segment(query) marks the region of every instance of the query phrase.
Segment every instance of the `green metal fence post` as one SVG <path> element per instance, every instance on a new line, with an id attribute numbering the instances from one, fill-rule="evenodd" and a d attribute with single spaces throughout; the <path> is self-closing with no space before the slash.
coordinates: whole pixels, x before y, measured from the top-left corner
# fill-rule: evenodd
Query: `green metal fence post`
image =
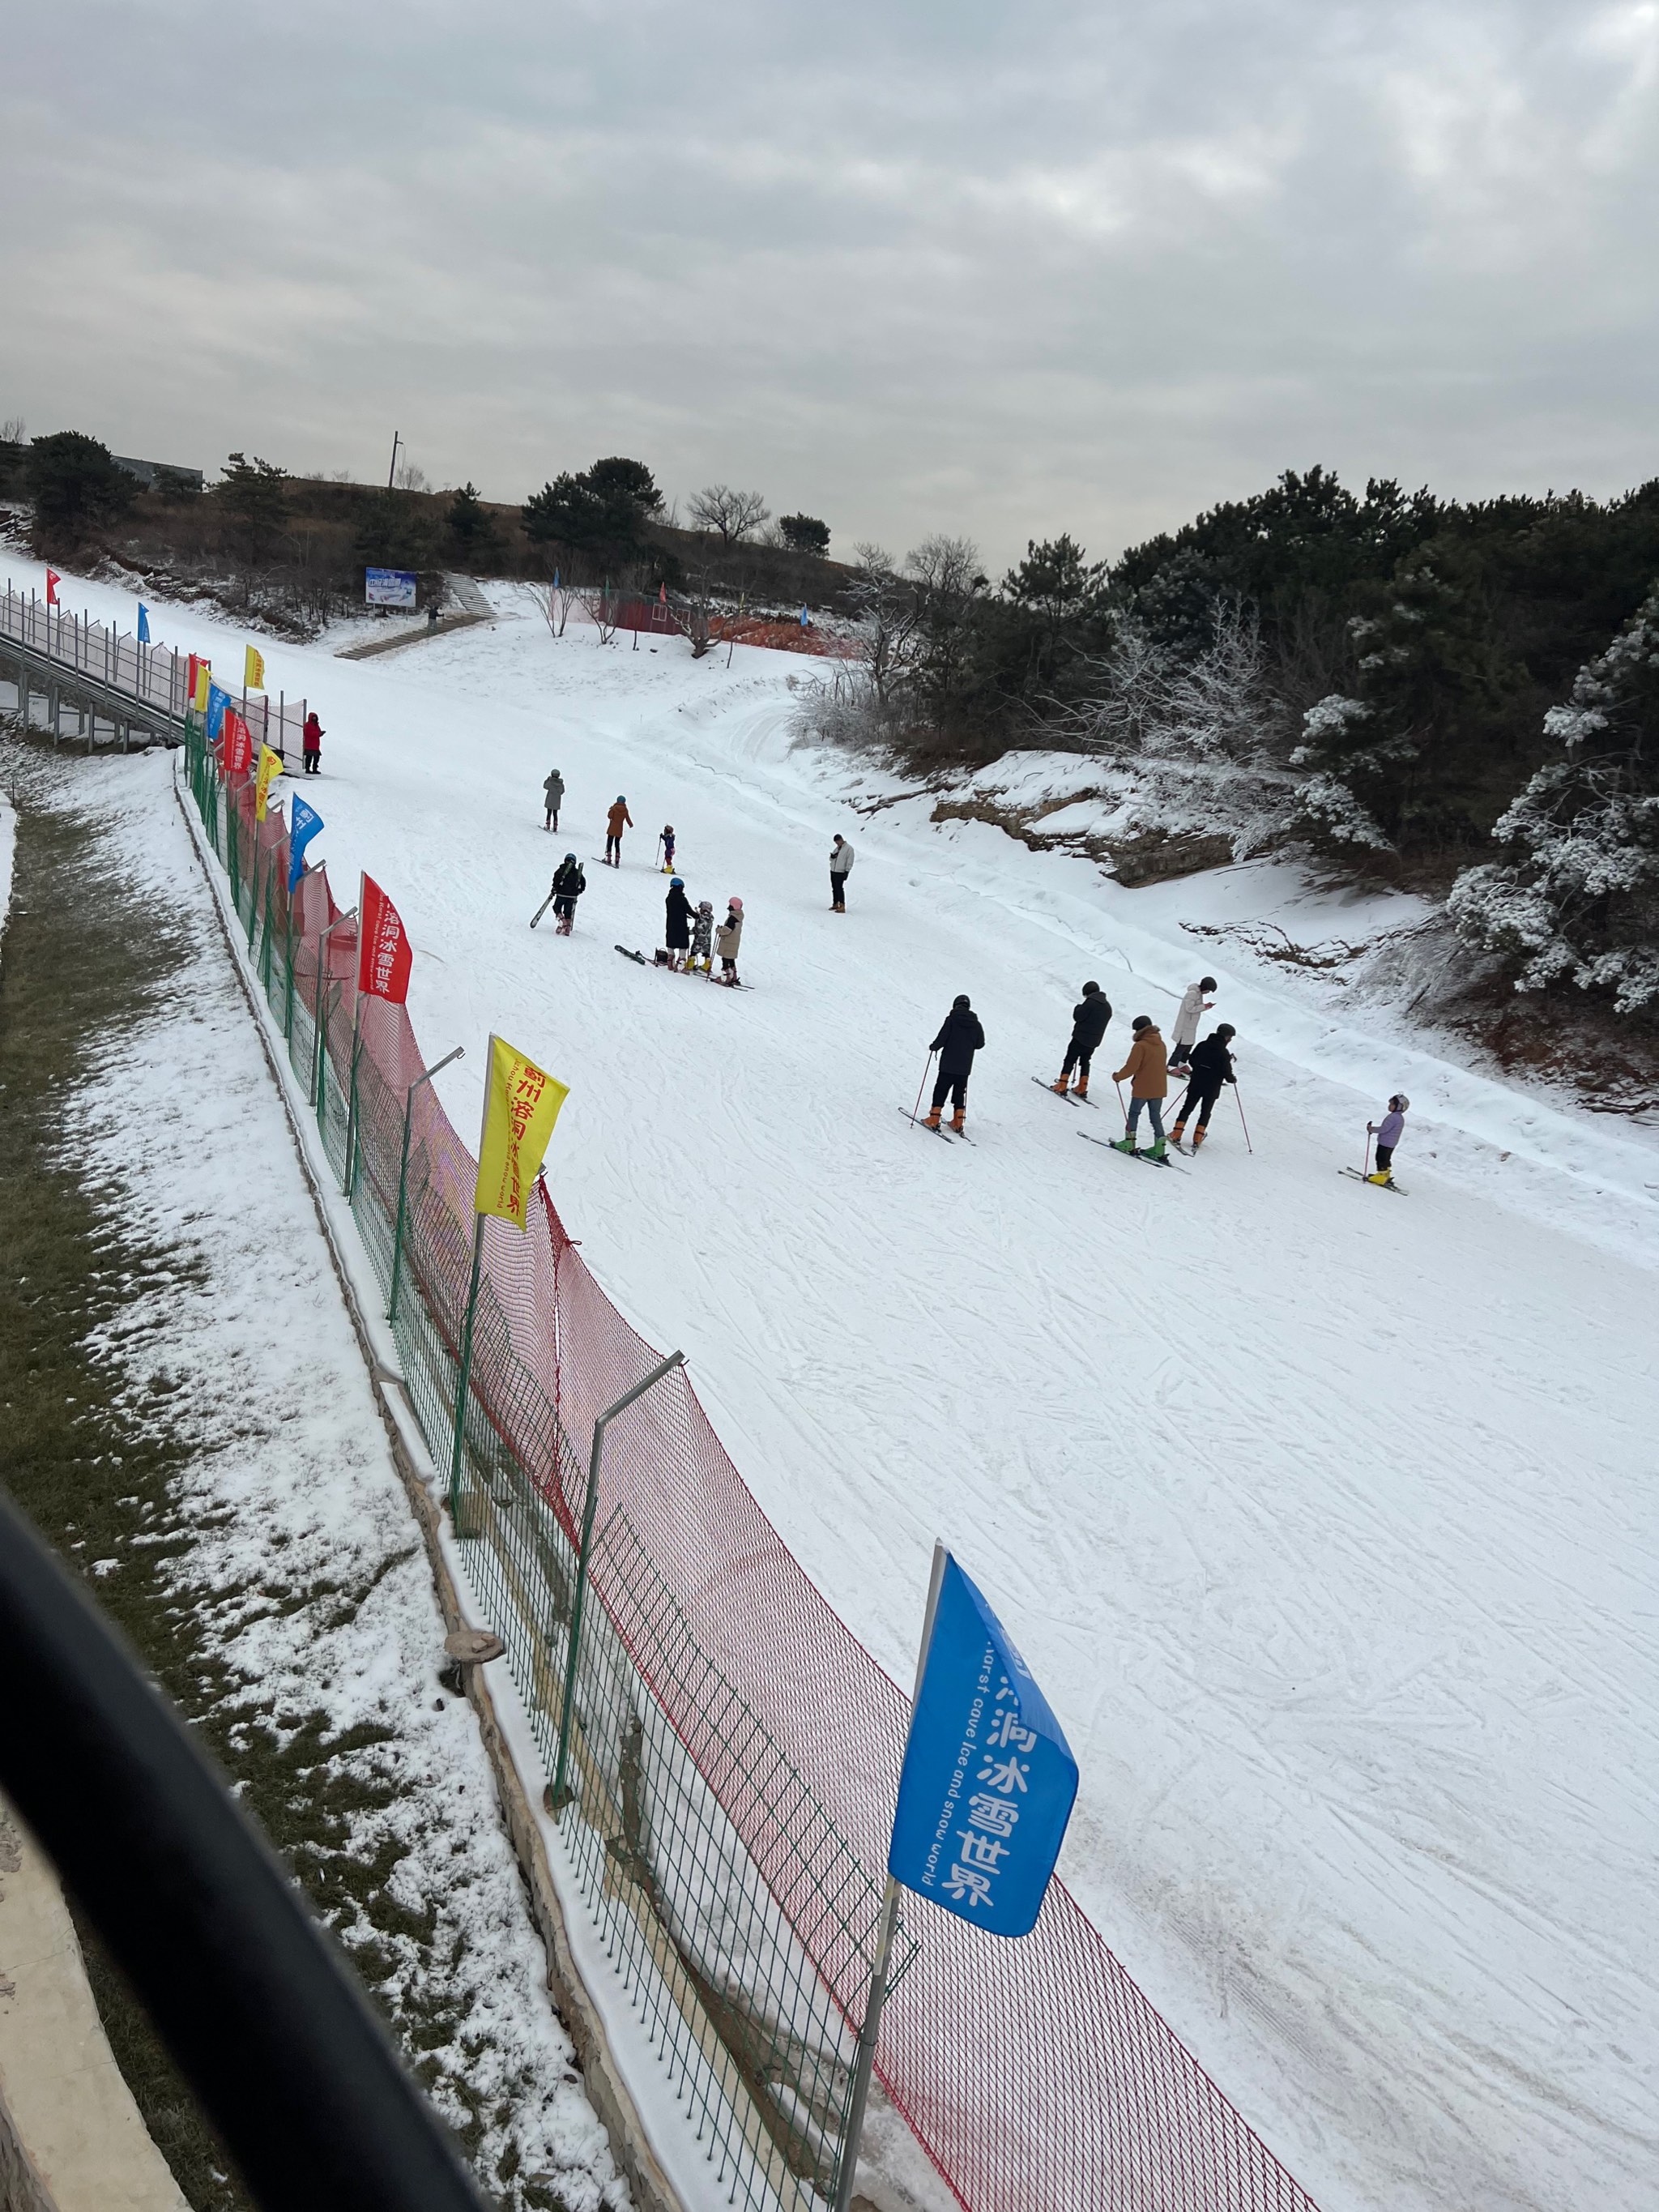
<path id="1" fill-rule="evenodd" d="M 416 1091 L 453 1061 L 464 1056 L 464 1048 L 457 1048 L 439 1062 L 422 1071 L 410 1085 L 406 1097 L 387 1315 L 388 1323 L 395 1326 L 398 1309 L 401 1257 L 405 1230 L 408 1169 L 411 1141 L 413 1102 Z"/>
<path id="2" fill-rule="evenodd" d="M 592 1435 L 567 1653 L 566 1673 L 556 1770 L 551 1790 L 551 1809 L 556 1820 L 572 1794 L 566 1784 L 569 1739 L 587 1580 L 590 1547 L 596 1512 L 605 1437 L 608 1424 L 684 1361 L 684 1353 L 677 1350 L 596 1419 Z"/>

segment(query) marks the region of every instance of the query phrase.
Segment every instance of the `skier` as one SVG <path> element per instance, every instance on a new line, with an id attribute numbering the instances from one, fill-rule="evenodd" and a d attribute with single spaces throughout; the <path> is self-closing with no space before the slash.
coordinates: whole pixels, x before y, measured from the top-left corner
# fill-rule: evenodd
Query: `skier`
<path id="1" fill-rule="evenodd" d="M 690 972 L 701 971 L 707 975 L 712 973 L 712 944 L 714 927 L 714 909 L 712 902 L 706 900 L 698 903 L 691 925 L 691 940 L 687 966 Z"/>
<path id="2" fill-rule="evenodd" d="M 676 842 L 676 834 L 672 824 L 665 824 L 661 833 L 660 842 L 662 848 L 662 872 L 673 875 Z"/>
<path id="3" fill-rule="evenodd" d="M 619 868 L 621 844 L 624 828 L 633 826 L 625 798 L 619 794 L 617 799 L 608 811 L 605 862 Z"/>
<path id="4" fill-rule="evenodd" d="M 722 963 L 722 973 L 718 981 L 723 984 L 733 986 L 738 984 L 737 959 L 744 923 L 743 901 L 734 894 L 728 902 L 728 912 L 717 934 L 715 945 Z"/>
<path id="5" fill-rule="evenodd" d="M 545 814 L 544 829 L 550 833 L 559 828 L 559 814 L 563 800 L 565 787 L 562 774 L 556 767 L 544 781 Z"/>
<path id="6" fill-rule="evenodd" d="M 1050 1087 L 1062 1096 L 1073 1086 L 1079 1098 L 1087 1097 L 1091 1056 L 1101 1043 L 1113 1011 L 1097 981 L 1085 981 L 1081 1000 L 1073 1011 L 1073 1027 L 1059 1079 Z M 1077 1084 L 1071 1087 L 1073 1069 L 1077 1069 Z"/>
<path id="7" fill-rule="evenodd" d="M 986 1042 L 981 1023 L 973 1012 L 967 994 L 957 995 L 929 1050 L 939 1054 L 939 1067 L 929 1112 L 924 1118 L 924 1125 L 936 1131 L 940 1127 L 941 1112 L 948 1091 L 952 1106 L 951 1129 L 960 1135 L 965 1126 L 965 1094 L 976 1051 L 984 1047 Z"/>
<path id="8" fill-rule="evenodd" d="M 1168 1066 L 1179 1072 L 1185 1072 L 1192 1048 L 1197 1039 L 1201 1014 L 1211 1009 L 1213 1002 L 1204 995 L 1218 988 L 1214 977 L 1206 975 L 1196 984 L 1188 988 L 1182 999 L 1173 1028 Z"/>
<path id="9" fill-rule="evenodd" d="M 586 888 L 585 872 L 574 852 L 568 852 L 553 878 L 550 888 L 558 933 L 568 935 L 572 933 L 576 901 Z"/>
<path id="10" fill-rule="evenodd" d="M 1232 1055 L 1229 1048 L 1237 1030 L 1224 1023 L 1191 1051 L 1189 1083 L 1170 1133 L 1171 1140 L 1179 1146 L 1186 1125 L 1195 1108 L 1199 1111 L 1192 1146 L 1195 1152 L 1204 1142 L 1211 1114 L 1224 1084 L 1235 1083 Z"/>
<path id="11" fill-rule="evenodd" d="M 302 744 L 304 772 L 307 775 L 319 775 L 321 744 L 324 733 L 318 714 L 313 710 L 307 713 L 303 727 Z"/>
<path id="12" fill-rule="evenodd" d="M 1388 1112 L 1380 1124 L 1368 1123 L 1368 1133 L 1376 1136 L 1376 1170 L 1366 1179 L 1374 1183 L 1384 1185 L 1392 1182 L 1391 1159 L 1403 1132 L 1404 1116 L 1410 1106 L 1410 1099 L 1404 1093 L 1396 1093 L 1389 1097 Z"/>
<path id="13" fill-rule="evenodd" d="M 675 874 L 672 878 L 665 901 L 665 943 L 668 954 L 668 965 L 678 969 L 688 964 L 686 957 L 690 947 L 692 908 L 686 896 L 682 878 Z"/>
<path id="14" fill-rule="evenodd" d="M 846 878 L 854 864 L 854 849 L 849 842 L 837 833 L 830 859 L 830 874 L 832 899 L 831 912 L 845 913 Z"/>
<path id="15" fill-rule="evenodd" d="M 1150 1158 L 1163 1159 L 1167 1152 L 1161 1112 L 1168 1091 L 1166 1050 L 1162 1036 L 1150 1016 L 1135 1017 L 1133 1024 L 1133 1044 L 1125 1065 L 1113 1074 L 1115 1082 L 1131 1079 L 1131 1101 L 1123 1139 L 1116 1140 L 1114 1147 L 1127 1153 L 1136 1152 L 1135 1133 L 1142 1107 L 1146 1108 L 1155 1141 L 1147 1150 Z"/>

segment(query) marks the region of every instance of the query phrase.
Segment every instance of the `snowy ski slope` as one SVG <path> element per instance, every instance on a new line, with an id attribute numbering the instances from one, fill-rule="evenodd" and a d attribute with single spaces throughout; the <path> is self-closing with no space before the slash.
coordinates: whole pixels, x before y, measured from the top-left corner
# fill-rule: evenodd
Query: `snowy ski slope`
<path id="1" fill-rule="evenodd" d="M 1644 1132 L 1556 1106 L 1320 1007 L 1260 965 L 1239 970 L 1178 924 L 1249 913 L 1283 872 L 1244 871 L 1133 894 L 976 823 L 931 827 L 926 801 L 855 814 L 892 783 L 789 746 L 789 689 L 812 665 L 761 651 L 694 665 L 683 646 L 609 647 L 520 617 L 365 665 L 270 646 L 270 682 L 309 693 L 328 732 L 314 801 L 338 896 L 366 866 L 398 900 L 419 949 L 410 1011 L 431 1054 L 468 1048 L 440 1088 L 464 1134 L 476 1129 L 484 1034 L 497 1027 L 572 1085 L 549 1168 L 558 1205 L 602 1282 L 656 1342 L 681 1346 L 732 1456 L 805 1566 L 896 1676 L 908 1678 L 933 1536 L 945 1535 L 1000 1604 L 1070 1731 L 1085 1779 L 1062 1870 L 1140 1983 L 1327 2212 L 1483 2212 L 1650 2206 L 1658 2149 L 1659 1948 L 1652 1899 L 1659 1151 Z M 1079 1141 L 1115 1133 L 1109 1075 L 1137 1012 L 1162 1018 L 1201 969 L 1222 978 L 1216 1016 L 1236 1023 L 1253 1156 L 1228 1098 L 1200 1158 L 1163 1174 Z M 665 881 L 651 868 L 655 831 L 672 819 L 692 898 L 744 896 L 744 994 L 635 967 L 611 948 L 657 943 Z M 930 1037 L 957 990 L 970 992 L 989 1038 L 969 1093 L 970 1151 L 905 1127 Z M 1047 1097 L 1079 983 L 1097 975 L 1116 1007 L 1089 1111 Z M 1398 1161 L 1403 1201 L 1340 1177 L 1393 1087 L 1416 1101 Z M 574 938 L 526 927 L 568 847 L 589 864 Z M 845 919 L 828 913 L 827 851 L 837 828 L 858 848 Z M 635 821 L 619 874 L 599 867 L 606 804 L 624 792 Z M 554 764 L 568 779 L 564 832 L 543 833 L 539 786 Z M 210 645 L 211 624 L 167 609 L 157 635 Z M 114 592 L 75 587 L 95 614 L 131 610 Z"/>

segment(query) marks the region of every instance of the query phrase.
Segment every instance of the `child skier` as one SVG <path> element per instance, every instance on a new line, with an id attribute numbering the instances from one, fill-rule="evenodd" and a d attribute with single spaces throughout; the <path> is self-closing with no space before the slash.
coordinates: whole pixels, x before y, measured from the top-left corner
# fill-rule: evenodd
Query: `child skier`
<path id="1" fill-rule="evenodd" d="M 619 794 L 615 803 L 608 811 L 605 863 L 619 868 L 621 844 L 624 828 L 633 826 L 625 798 Z"/>
<path id="2" fill-rule="evenodd" d="M 973 1012 L 967 994 L 957 995 L 929 1050 L 939 1054 L 939 1067 L 929 1112 L 924 1118 L 924 1125 L 936 1131 L 940 1127 L 941 1112 L 948 1091 L 951 1096 L 953 1132 L 963 1134 L 965 1123 L 965 1094 L 976 1051 L 984 1047 L 986 1042 L 981 1023 Z"/>
<path id="3" fill-rule="evenodd" d="M 714 909 L 712 902 L 706 900 L 697 905 L 691 924 L 691 939 L 687 967 L 691 973 L 700 970 L 706 975 L 712 973 L 712 945 L 714 926 Z"/>
<path id="4" fill-rule="evenodd" d="M 678 970 L 688 964 L 692 908 L 685 892 L 682 878 L 676 874 L 672 879 L 665 902 L 665 943 L 668 955 L 668 964 Z"/>
<path id="5" fill-rule="evenodd" d="M 1082 988 L 1083 996 L 1073 1012 L 1073 1030 L 1059 1079 L 1050 1087 L 1063 1097 L 1071 1086 L 1079 1098 L 1087 1097 L 1092 1053 L 1100 1046 L 1113 1011 L 1097 981 L 1088 981 Z M 1070 1083 L 1074 1067 L 1078 1071 L 1075 1086 Z"/>
<path id="6" fill-rule="evenodd" d="M 1184 1073 L 1188 1064 L 1188 1056 L 1197 1039 L 1202 1013 L 1212 1009 L 1212 1001 L 1205 995 L 1217 989 L 1216 979 L 1207 975 L 1184 991 L 1173 1028 L 1169 1054 L 1169 1066 Z"/>
<path id="7" fill-rule="evenodd" d="M 676 843 L 676 834 L 672 824 L 665 824 L 659 837 L 662 851 L 662 872 L 673 875 Z"/>
<path id="8" fill-rule="evenodd" d="M 735 895 L 728 901 L 728 912 L 714 941 L 722 963 L 722 973 L 718 981 L 723 984 L 735 986 L 738 982 L 737 961 L 744 923 L 743 901 Z"/>
<path id="9" fill-rule="evenodd" d="M 1196 1108 L 1199 1115 L 1192 1140 L 1194 1152 L 1205 1140 L 1211 1114 L 1224 1085 L 1236 1082 L 1230 1044 L 1236 1033 L 1233 1025 L 1224 1024 L 1191 1051 L 1189 1082 L 1170 1133 L 1170 1139 L 1178 1146 L 1188 1121 Z"/>
<path id="10" fill-rule="evenodd" d="M 558 934 L 572 934 L 576 902 L 586 888 L 585 872 L 574 852 L 568 852 L 554 875 L 550 887 Z"/>
<path id="11" fill-rule="evenodd" d="M 1386 1185 L 1392 1182 L 1391 1160 L 1403 1132 L 1404 1116 L 1410 1106 L 1410 1099 L 1402 1092 L 1390 1097 L 1387 1113 L 1380 1124 L 1367 1123 L 1368 1133 L 1376 1136 L 1376 1170 L 1365 1178 L 1375 1184 Z"/>
<path id="12" fill-rule="evenodd" d="M 545 804 L 544 830 L 556 832 L 559 825 L 558 818 L 563 799 L 565 786 L 561 772 L 556 768 L 550 773 L 544 784 Z"/>
<path id="13" fill-rule="evenodd" d="M 1146 1151 L 1152 1159 L 1164 1159 L 1167 1151 L 1162 1121 L 1162 1107 L 1168 1092 L 1167 1059 L 1164 1039 L 1150 1016 L 1136 1016 L 1132 1025 L 1134 1041 L 1125 1065 L 1113 1074 L 1115 1082 L 1131 1079 L 1131 1101 L 1123 1139 L 1115 1141 L 1115 1148 L 1131 1154 L 1139 1150 L 1134 1139 L 1142 1107 L 1146 1108 L 1155 1141 Z"/>

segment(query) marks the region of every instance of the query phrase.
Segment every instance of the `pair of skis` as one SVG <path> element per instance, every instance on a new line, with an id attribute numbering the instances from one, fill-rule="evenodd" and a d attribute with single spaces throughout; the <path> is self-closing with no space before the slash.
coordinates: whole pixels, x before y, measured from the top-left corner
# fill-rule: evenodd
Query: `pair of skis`
<path id="1" fill-rule="evenodd" d="M 1086 1140 L 1118 1152 L 1123 1157 L 1138 1159 L 1154 1166 L 1173 1167 L 1175 1164 L 1166 1157 L 1155 1157 L 1151 1152 L 1137 1149 L 1124 1152 L 1122 1146 L 1091 1135 L 1088 1132 L 1080 1130 L 1077 1133 Z M 1066 1097 L 1068 1103 L 1092 1106 L 1096 1102 L 1087 1098 L 1078 1099 L 1072 1092 L 1061 1093 L 1055 1091 L 1052 1084 L 1044 1082 L 1042 1079 L 1033 1077 L 1032 1080 L 1052 1095 Z"/>
<path id="2" fill-rule="evenodd" d="M 1079 1095 L 1071 1091 L 1061 1092 L 1055 1091 L 1054 1085 L 1034 1076 L 1030 1079 L 1040 1087 L 1057 1097 L 1064 1097 L 1067 1103 L 1093 1108 L 1097 1103 L 1085 1095 Z"/>
<path id="3" fill-rule="evenodd" d="M 1393 1181 L 1381 1184 L 1373 1184 L 1370 1176 L 1346 1166 L 1339 1170 L 1339 1173 L 1349 1178 L 1380 1189 L 1389 1191 L 1397 1195 L 1407 1194 Z"/>
<path id="4" fill-rule="evenodd" d="M 624 957 L 646 968 L 663 968 L 666 973 L 690 974 L 700 972 L 688 968 L 679 969 L 671 968 L 667 963 L 649 959 L 641 951 L 617 943 L 614 948 Z M 726 982 L 723 978 L 715 978 L 708 969 L 701 970 L 705 980 L 720 984 L 722 988 L 751 990 L 754 987 L 738 981 Z"/>
<path id="5" fill-rule="evenodd" d="M 974 1140 L 963 1131 L 950 1130 L 942 1125 L 933 1125 L 920 1116 L 901 1108 L 896 1110 L 915 1127 L 925 1129 L 949 1143 L 958 1142 L 972 1146 Z"/>

